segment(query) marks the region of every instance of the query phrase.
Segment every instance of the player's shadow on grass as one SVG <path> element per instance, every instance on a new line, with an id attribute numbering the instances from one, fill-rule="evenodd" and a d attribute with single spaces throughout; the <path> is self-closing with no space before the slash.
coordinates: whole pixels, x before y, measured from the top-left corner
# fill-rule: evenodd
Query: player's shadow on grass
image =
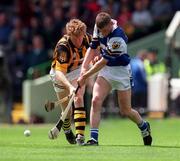
<path id="1" fill-rule="evenodd" d="M 176 149 L 180 149 L 180 146 L 176 146 L 162 145 L 154 145 L 150 146 L 138 145 L 106 145 L 92 146 L 82 146 L 72 145 L 74 146 L 70 145 L 66 146 L 66 145 L 62 147 L 67 148 L 73 148 L 71 149 L 76 148 L 82 147 L 81 148 L 87 147 L 90 148 L 92 147 L 93 148 L 97 147 L 96 148 L 100 147 L 98 148 L 102 147 L 100 148 L 105 147 L 118 147 L 116 148 L 120 147 L 123 148 L 127 148 L 128 146 L 128 148 L 132 147 L 130 148 L 138 147 L 142 148 L 146 147 L 151 148 L 163 148 Z"/>
<path id="2" fill-rule="evenodd" d="M 163 145 L 154 145 L 151 147 L 164 148 L 180 148 L 180 146 L 175 146 Z"/>
<path id="3" fill-rule="evenodd" d="M 180 146 L 175 146 L 171 145 L 173 146 L 167 145 L 154 145 L 150 146 L 138 145 L 98 145 L 101 146 L 105 146 L 109 147 L 107 146 L 112 147 L 143 147 L 156 148 L 174 148 L 179 149 L 180 147 Z"/>

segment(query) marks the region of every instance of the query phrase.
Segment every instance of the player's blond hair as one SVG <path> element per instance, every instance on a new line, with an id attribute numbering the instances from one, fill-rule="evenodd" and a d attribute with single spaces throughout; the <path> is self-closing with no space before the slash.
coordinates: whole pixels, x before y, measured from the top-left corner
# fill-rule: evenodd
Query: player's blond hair
<path id="1" fill-rule="evenodd" d="M 73 35 L 78 36 L 82 34 L 85 34 L 86 32 L 87 27 L 81 20 L 77 19 L 73 19 L 69 21 L 66 25 L 66 31 L 69 36 Z"/>

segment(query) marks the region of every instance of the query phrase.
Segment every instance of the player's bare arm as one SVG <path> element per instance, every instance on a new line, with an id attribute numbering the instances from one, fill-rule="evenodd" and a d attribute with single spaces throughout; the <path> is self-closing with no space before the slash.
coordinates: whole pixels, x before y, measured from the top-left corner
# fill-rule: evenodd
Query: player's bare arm
<path id="1" fill-rule="evenodd" d="M 85 73 L 81 76 L 80 76 L 78 80 L 77 80 L 79 85 L 82 86 L 84 85 L 87 79 L 88 78 L 100 70 L 107 64 L 107 60 L 102 57 L 101 59 L 94 64 L 92 68 L 91 68 Z"/>
<path id="2" fill-rule="evenodd" d="M 56 78 L 57 76 L 58 81 L 59 79 L 63 85 L 69 90 L 70 94 L 71 94 L 75 91 L 75 87 L 70 83 L 66 77 L 63 72 L 59 71 L 55 71 L 57 72 Z"/>
<path id="3" fill-rule="evenodd" d="M 95 56 L 95 50 L 90 48 L 88 48 L 88 49 L 85 56 L 84 60 L 82 64 L 81 71 L 81 75 L 82 75 L 89 69 L 89 65 L 94 58 Z"/>

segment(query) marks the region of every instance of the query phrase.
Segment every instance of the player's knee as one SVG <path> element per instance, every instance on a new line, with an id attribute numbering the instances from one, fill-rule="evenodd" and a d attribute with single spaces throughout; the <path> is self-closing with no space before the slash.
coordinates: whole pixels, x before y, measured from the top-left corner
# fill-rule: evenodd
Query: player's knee
<path id="1" fill-rule="evenodd" d="M 99 107 L 101 107 L 102 103 L 102 100 L 98 97 L 94 97 L 92 100 L 92 101 L 93 110 L 97 111 L 95 110 L 100 110 Z"/>

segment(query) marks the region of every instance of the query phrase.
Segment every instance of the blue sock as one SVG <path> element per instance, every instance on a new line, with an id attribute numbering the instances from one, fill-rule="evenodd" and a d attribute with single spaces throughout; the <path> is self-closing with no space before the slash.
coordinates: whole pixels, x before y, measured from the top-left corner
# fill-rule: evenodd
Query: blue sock
<path id="1" fill-rule="evenodd" d="M 94 128 L 92 128 L 90 129 L 91 137 L 92 138 L 97 141 L 98 141 L 98 129 Z"/>
<path id="2" fill-rule="evenodd" d="M 143 120 L 142 123 L 138 124 L 139 129 L 142 131 L 145 131 L 143 130 L 147 129 L 147 125 L 146 121 Z"/>

